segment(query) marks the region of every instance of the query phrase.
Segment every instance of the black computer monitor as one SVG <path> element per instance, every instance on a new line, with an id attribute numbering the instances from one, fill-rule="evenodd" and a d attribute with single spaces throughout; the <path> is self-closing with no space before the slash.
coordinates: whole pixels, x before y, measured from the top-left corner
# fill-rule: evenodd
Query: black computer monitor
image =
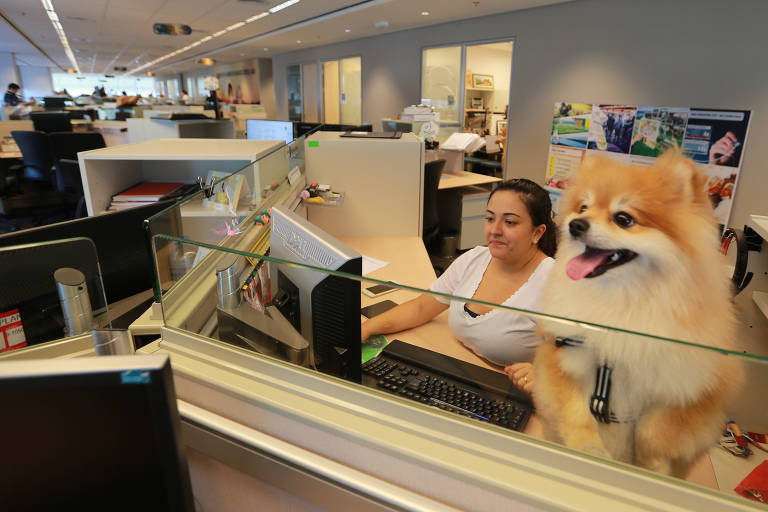
<path id="1" fill-rule="evenodd" d="M 331 124 L 323 123 L 321 127 L 320 126 L 320 131 L 357 131 L 372 132 L 373 128 L 372 124 L 363 124 L 359 125 L 345 124 Z"/>
<path id="2" fill-rule="evenodd" d="M 294 138 L 298 138 L 302 136 L 309 135 L 319 130 L 322 125 L 320 123 L 300 122 L 294 122 Z"/>
<path id="3" fill-rule="evenodd" d="M 270 275 L 273 291 L 273 301 L 281 312 L 310 344 L 312 364 L 320 371 L 355 382 L 361 382 L 360 282 L 356 280 L 332 275 L 317 271 L 281 264 L 270 263 Z M 296 214 L 282 207 L 273 207 L 271 215 L 270 256 L 285 260 L 362 276 L 362 256 L 357 252 Z"/>
<path id="4" fill-rule="evenodd" d="M 3 411 L 0 427 L 0 437 L 3 441 L 0 474 L 3 510 L 148 510 L 193 511 L 194 507 L 191 486 L 168 355 L 146 355 L 15 361 L 0 363 L 0 401 Z"/>
<path id="5" fill-rule="evenodd" d="M 294 141 L 293 123 L 290 121 L 282 121 L 255 119 L 248 119 L 246 122 L 246 138 L 250 140 L 282 140 L 289 144 Z"/>
<path id="6" fill-rule="evenodd" d="M 167 200 L 144 206 L 32 228 L 0 235 L 0 247 L 4 247 L 79 237 L 89 237 L 95 244 L 107 301 L 112 303 L 144 291 L 153 287 L 152 256 L 145 233 L 143 224 L 144 220 L 171 206 L 175 202 Z M 179 235 L 180 223 L 169 222 L 160 232 L 171 235 Z M 170 215 L 170 220 L 178 215 Z"/>
<path id="7" fill-rule="evenodd" d="M 44 97 L 43 100 L 45 109 L 61 109 L 65 107 L 67 103 L 68 98 L 57 96 L 52 97 Z"/>

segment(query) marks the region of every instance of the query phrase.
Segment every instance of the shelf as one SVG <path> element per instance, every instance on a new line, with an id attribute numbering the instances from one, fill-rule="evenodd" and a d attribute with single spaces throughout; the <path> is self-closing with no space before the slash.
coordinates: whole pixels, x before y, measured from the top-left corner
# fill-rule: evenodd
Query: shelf
<path id="1" fill-rule="evenodd" d="M 478 112 L 483 113 L 487 111 L 484 109 L 464 109 L 465 112 Z M 488 111 L 489 114 L 495 114 L 502 115 L 505 113 L 502 111 Z"/>
<path id="2" fill-rule="evenodd" d="M 756 215 L 751 215 L 748 223 L 750 227 L 754 229 L 763 239 L 768 241 L 768 216 Z"/>
<path id="3" fill-rule="evenodd" d="M 752 296 L 754 302 L 760 309 L 764 315 L 768 318 L 768 292 L 753 291 Z"/>
<path id="4" fill-rule="evenodd" d="M 467 87 L 466 86 L 465 91 L 478 91 L 489 92 L 493 92 L 497 89 L 479 88 L 471 88 Z"/>

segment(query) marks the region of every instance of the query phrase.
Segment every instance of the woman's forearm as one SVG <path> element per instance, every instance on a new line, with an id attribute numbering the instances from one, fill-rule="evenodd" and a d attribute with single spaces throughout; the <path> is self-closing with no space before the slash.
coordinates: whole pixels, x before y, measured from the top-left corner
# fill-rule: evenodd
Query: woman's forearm
<path id="1" fill-rule="evenodd" d="M 439 302 L 429 295 L 424 294 L 410 301 L 404 303 L 363 323 L 361 327 L 362 341 L 373 335 L 397 332 L 424 324 L 432 319 L 449 307 Z"/>

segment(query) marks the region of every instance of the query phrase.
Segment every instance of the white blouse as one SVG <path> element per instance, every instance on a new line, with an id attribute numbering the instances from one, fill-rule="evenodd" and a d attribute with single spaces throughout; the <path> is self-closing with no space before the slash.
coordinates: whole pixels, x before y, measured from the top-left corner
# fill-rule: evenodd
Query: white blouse
<path id="1" fill-rule="evenodd" d="M 449 325 L 455 337 L 480 356 L 499 365 L 506 365 L 518 362 L 531 362 L 536 348 L 542 341 L 535 331 L 536 321 L 532 318 L 506 310 L 492 309 L 484 314 L 474 317 L 464 310 L 465 302 L 437 296 L 432 297 L 445 304 L 450 304 Z M 433 291 L 468 298 L 473 297 L 492 257 L 488 248 L 479 246 L 464 253 L 452 263 L 449 267 L 429 288 Z M 543 289 L 554 264 L 554 259 L 547 257 L 537 267 L 526 282 L 501 305 L 533 311 L 539 311 Z"/>

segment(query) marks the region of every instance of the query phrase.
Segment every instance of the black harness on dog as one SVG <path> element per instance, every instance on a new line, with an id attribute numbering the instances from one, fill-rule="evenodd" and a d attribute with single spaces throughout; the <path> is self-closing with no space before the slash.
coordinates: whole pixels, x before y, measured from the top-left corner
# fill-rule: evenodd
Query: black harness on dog
<path id="1" fill-rule="evenodd" d="M 590 400 L 589 406 L 591 414 L 595 417 L 597 421 L 608 424 L 611 423 L 629 423 L 635 421 L 630 419 L 624 420 L 619 420 L 614 414 L 610 412 L 609 399 L 611 388 L 611 382 L 612 368 L 605 363 L 597 368 L 595 388 Z M 572 347 L 583 345 L 583 340 L 561 337 L 555 337 L 555 343 L 557 347 Z"/>

